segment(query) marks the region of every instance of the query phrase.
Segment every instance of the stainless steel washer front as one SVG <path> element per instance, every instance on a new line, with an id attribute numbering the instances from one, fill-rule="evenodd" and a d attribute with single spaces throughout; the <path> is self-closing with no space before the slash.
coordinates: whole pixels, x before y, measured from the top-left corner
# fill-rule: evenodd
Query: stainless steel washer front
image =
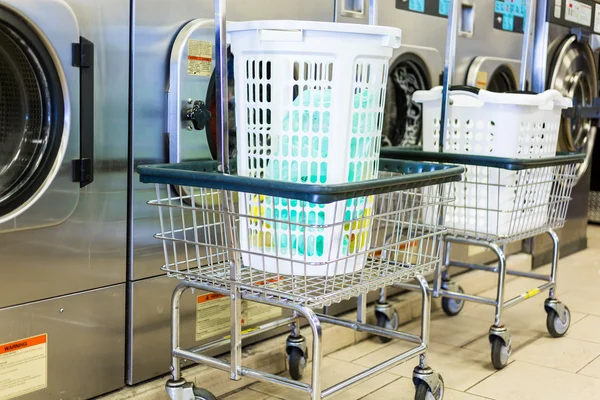
<path id="1" fill-rule="evenodd" d="M 569 35 L 565 38 L 555 40 L 550 49 L 551 59 L 548 74 L 548 87 L 557 90 L 567 97 L 572 99 L 575 106 L 591 106 L 594 98 L 598 96 L 598 69 L 595 56 L 588 43 L 578 40 L 576 35 Z M 578 172 L 578 179 L 586 172 L 590 163 L 596 135 L 596 127 L 591 119 L 577 118 L 563 118 L 561 122 L 561 129 L 558 146 L 560 151 L 581 152 L 586 153 L 586 161 L 580 165 Z"/>
<path id="2" fill-rule="evenodd" d="M 48 36 L 33 22 L 22 15 L 7 2 L 0 2 L 0 231 L 29 228 L 36 225 L 28 222 L 26 218 L 18 222 L 13 220 L 32 207 L 51 187 L 58 173 L 69 143 L 71 106 L 69 89 L 60 56 L 51 43 L 57 35 L 67 39 L 69 33 L 73 33 L 72 39 L 78 41 L 79 37 L 76 22 L 69 28 L 69 20 L 65 21 L 66 26 L 62 34 Z M 56 220 L 63 220 L 69 215 L 65 212 L 55 216 Z M 72 80 L 77 84 L 73 89 L 79 91 L 79 81 Z M 71 202 L 70 214 L 74 208 L 76 202 Z M 78 187 L 71 190 L 77 197 Z M 12 219 L 14 224 L 2 224 Z"/>

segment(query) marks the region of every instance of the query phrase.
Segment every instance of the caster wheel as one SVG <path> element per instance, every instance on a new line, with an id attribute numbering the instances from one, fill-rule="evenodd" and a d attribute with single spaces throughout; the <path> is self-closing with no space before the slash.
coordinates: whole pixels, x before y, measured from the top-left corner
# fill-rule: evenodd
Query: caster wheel
<path id="1" fill-rule="evenodd" d="M 509 358 L 511 351 L 510 346 L 507 346 L 502 338 L 496 336 L 492 336 L 490 340 L 491 342 L 491 353 L 492 363 L 495 368 L 499 370 L 504 368 L 508 363 Z"/>
<path id="2" fill-rule="evenodd" d="M 303 375 L 306 364 L 306 359 L 302 350 L 296 347 L 290 347 L 288 350 L 288 367 L 289 373 L 292 379 L 297 381 L 301 379 Z"/>
<path id="3" fill-rule="evenodd" d="M 444 382 L 441 376 L 439 378 L 439 384 L 438 388 L 435 393 L 431 391 L 431 389 L 427 383 L 423 381 L 421 381 L 416 385 L 415 400 L 442 400 L 444 395 Z"/>
<path id="4" fill-rule="evenodd" d="M 446 315 L 451 316 L 455 316 L 459 314 L 462 310 L 465 304 L 465 300 L 460 300 L 444 297 L 442 297 L 441 304 L 442 308 Z M 457 292 L 463 294 L 464 290 L 459 286 L 457 286 Z"/>
<path id="5" fill-rule="evenodd" d="M 571 317 L 568 307 L 564 306 L 564 316 L 565 322 L 562 321 L 559 315 L 555 309 L 547 309 L 547 318 L 546 323 L 548 332 L 552 337 L 557 338 L 564 336 L 570 327 Z"/>
<path id="6" fill-rule="evenodd" d="M 194 386 L 193 390 L 194 396 L 194 400 L 217 400 L 217 399 L 213 394 L 206 390 L 201 388 L 195 388 Z"/>
<path id="7" fill-rule="evenodd" d="M 399 323 L 399 319 L 398 315 L 396 311 L 394 311 L 391 321 L 386 314 L 379 312 L 376 313 L 377 325 L 378 327 L 393 330 L 397 330 Z M 386 337 L 382 336 L 378 336 L 379 341 L 382 343 L 388 343 L 393 339 Z"/>

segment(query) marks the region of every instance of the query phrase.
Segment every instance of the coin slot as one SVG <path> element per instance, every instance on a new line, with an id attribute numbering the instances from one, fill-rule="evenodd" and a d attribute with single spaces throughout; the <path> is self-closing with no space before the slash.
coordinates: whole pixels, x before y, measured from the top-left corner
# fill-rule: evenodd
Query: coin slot
<path id="1" fill-rule="evenodd" d="M 462 3 L 460 13 L 459 33 L 461 36 L 472 37 L 474 30 L 475 10 L 473 4 L 466 3 Z"/>

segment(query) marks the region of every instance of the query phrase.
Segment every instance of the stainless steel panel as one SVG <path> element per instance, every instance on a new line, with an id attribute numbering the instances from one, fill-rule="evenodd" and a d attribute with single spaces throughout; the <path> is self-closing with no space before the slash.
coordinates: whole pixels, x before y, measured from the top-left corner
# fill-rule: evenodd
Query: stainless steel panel
<path id="1" fill-rule="evenodd" d="M 128 330 L 129 333 L 127 384 L 135 384 L 168 372 L 171 360 L 170 345 L 170 338 L 171 294 L 180 281 L 164 276 L 129 283 L 129 294 L 131 298 L 131 311 Z M 203 292 L 187 290 L 184 294 L 181 301 L 181 343 L 184 348 L 188 348 L 206 343 L 211 340 L 195 341 L 196 305 L 196 297 Z M 267 335 L 271 336 L 283 332 L 287 329 L 279 329 L 263 335 L 259 335 L 244 343 L 251 343 L 264 339 Z M 220 349 L 215 349 L 212 354 L 220 354 L 229 351 L 228 346 Z"/>
<path id="2" fill-rule="evenodd" d="M 457 39 L 457 45 L 455 79 L 455 83 L 463 85 L 466 81 L 469 67 L 475 56 L 486 56 L 511 59 L 520 61 L 523 41 L 523 34 L 501 31 L 494 28 L 494 1 L 488 0 L 471 0 L 475 16 L 473 30 L 473 35 L 469 37 L 459 35 Z"/>
<path id="3" fill-rule="evenodd" d="M 23 400 L 56 399 L 88 399 L 123 387 L 125 339 L 125 284 L 9 308 L 0 309 L 0 344 L 46 333 L 48 335 L 47 350 L 48 385 L 46 389 L 28 394 L 18 398 Z"/>
<path id="4" fill-rule="evenodd" d="M 80 34 L 95 44 L 95 181 L 81 191 L 75 210 L 71 209 L 70 190 L 75 188 L 79 194 L 79 184 L 71 182 L 70 160 L 79 155 L 78 126 L 72 128 L 71 135 L 77 144 L 74 152 L 64 160 L 70 166 L 61 171 L 61 179 L 66 183 L 22 216 L 38 226 L 50 225 L 57 215 L 62 215 L 68 210 L 69 219 L 56 226 L 0 234 L 0 270 L 4 271 L 3 289 L 0 293 L 0 307 L 23 303 L 125 282 L 126 270 L 126 180 L 128 100 L 128 48 L 129 2 L 125 0 L 105 0 L 96 3 L 85 0 L 68 0 L 68 4 L 74 12 L 80 27 Z M 52 43 L 55 47 L 68 49 L 63 62 L 71 65 L 71 40 L 67 43 Z M 26 1 L 33 10 L 40 7 L 38 1 Z M 22 8 L 27 3 L 19 1 Z M 52 15 L 49 8 L 45 15 Z M 71 100 L 78 101 L 78 94 Z"/>
<path id="5" fill-rule="evenodd" d="M 571 34 L 571 29 L 554 24 L 545 23 L 546 11 L 542 4 L 538 3 L 538 17 L 534 43 L 535 55 L 533 69 L 534 90 L 541 91 L 552 85 L 558 89 L 566 92 L 564 83 L 567 83 L 566 87 L 576 84 L 579 80 L 578 73 L 583 70 L 585 77 L 594 81 L 594 77 L 590 77 L 590 68 L 581 61 L 588 61 L 593 57 L 596 65 L 598 61 L 598 51 L 594 52 L 593 56 L 586 54 L 577 54 L 577 52 L 563 52 L 561 56 L 555 59 L 567 37 Z M 589 193 L 592 176 L 591 168 L 588 168 L 572 191 L 572 200 L 569 205 L 565 226 L 557 231 L 560 242 L 560 256 L 563 257 L 587 248 L 587 228 Z M 532 255 L 534 268 L 550 263 L 552 257 L 552 245 L 546 234 L 531 239 L 527 243 L 527 249 Z M 547 78 L 554 78 L 557 71 L 566 75 L 553 80 Z M 591 153 L 594 149 L 588 148 L 579 149 Z M 597 90 L 595 82 L 591 83 L 592 90 Z M 586 92 L 580 90 L 577 94 L 581 95 Z"/>
<path id="6" fill-rule="evenodd" d="M 169 58 L 172 44 L 178 31 L 190 20 L 196 18 L 213 18 L 213 1 L 207 0 L 190 2 L 180 0 L 170 1 L 167 8 L 162 0 L 138 0 L 135 4 L 136 19 L 135 23 L 134 118 L 134 143 L 135 163 L 154 162 L 163 162 L 167 160 L 167 144 L 166 140 L 167 120 L 167 85 Z M 154 212 L 144 203 L 149 199 L 155 197 L 154 188 L 150 185 L 141 185 L 135 176 L 133 186 L 133 260 L 129 272 L 129 279 L 136 280 L 157 275 L 162 257 L 162 247 L 158 241 L 151 241 L 152 235 L 159 230 L 158 219 Z M 250 2 L 242 0 L 231 0 L 228 5 L 228 19 L 232 21 L 259 19 L 284 19 L 333 21 L 333 1 L 312 0 L 305 2 L 286 0 L 274 2 L 270 0 L 254 0 Z M 209 149 L 199 144 L 197 158 L 210 157 Z M 183 135 L 198 136 L 198 141 L 204 144 L 205 138 L 200 132 L 184 130 Z M 198 93 L 197 98 L 204 99 L 206 93 Z"/>
<path id="7" fill-rule="evenodd" d="M 79 194 L 79 186 L 72 183 L 71 166 L 71 160 L 79 155 L 79 69 L 72 66 L 72 43 L 79 40 L 80 33 L 78 22 L 64 2 L 55 0 L 0 0 L 0 7 L 6 7 L 24 18 L 38 33 L 39 38 L 44 42 L 55 64 L 57 72 L 61 75 L 65 108 L 64 129 L 61 146 L 63 157 L 61 161 L 61 151 L 49 177 L 54 173 L 54 179 L 47 179 L 44 185 L 48 187 L 44 193 L 40 192 L 35 196 L 40 196 L 31 207 L 15 218 L 4 223 L 0 224 L 0 232 L 7 232 L 35 227 L 50 226 L 60 224 L 68 218 L 77 205 Z M 53 20 L 62 21 L 62 29 L 57 29 Z M 0 234 L 0 244 L 4 237 Z M 53 208 L 49 209 L 49 204 L 53 204 Z"/>
<path id="8" fill-rule="evenodd" d="M 522 34 L 500 31 L 493 28 L 494 16 L 494 2 L 490 0 L 466 0 L 461 3 L 473 6 L 474 16 L 473 35 L 458 35 L 457 39 L 456 60 L 456 66 L 453 83 L 458 84 L 465 84 L 470 64 L 476 56 L 487 56 L 520 60 L 523 36 Z M 403 30 L 403 44 L 431 47 L 438 50 L 442 58 L 445 57 L 445 52 L 447 25 L 447 19 L 398 10 L 395 6 L 395 1 L 380 1 L 379 9 L 379 24 L 384 25 L 397 26 Z"/>

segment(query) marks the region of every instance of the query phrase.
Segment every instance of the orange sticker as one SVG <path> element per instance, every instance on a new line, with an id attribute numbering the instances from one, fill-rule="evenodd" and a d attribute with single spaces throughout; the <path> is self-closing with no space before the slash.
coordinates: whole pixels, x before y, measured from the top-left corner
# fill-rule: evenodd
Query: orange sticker
<path id="1" fill-rule="evenodd" d="M 225 297 L 225 295 L 214 293 L 208 293 L 210 294 L 203 295 L 199 295 L 197 298 L 197 303 L 200 304 L 208 301 L 215 300 Z"/>
<path id="2" fill-rule="evenodd" d="M 0 400 L 5 400 L 19 398 L 23 395 L 41 390 L 47 387 L 48 369 L 47 353 L 48 349 L 47 334 L 40 335 L 0 344 Z"/>
<path id="3" fill-rule="evenodd" d="M 3 354 L 23 349 L 41 344 L 47 343 L 47 334 L 42 335 L 36 336 L 21 340 L 0 345 L 0 355 Z"/>

